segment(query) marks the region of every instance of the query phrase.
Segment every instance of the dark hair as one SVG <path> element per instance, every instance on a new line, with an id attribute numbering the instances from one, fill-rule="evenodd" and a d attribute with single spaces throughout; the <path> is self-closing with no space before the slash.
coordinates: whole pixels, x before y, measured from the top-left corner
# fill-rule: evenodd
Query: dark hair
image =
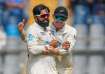
<path id="1" fill-rule="evenodd" d="M 33 15 L 40 15 L 41 10 L 45 9 L 49 12 L 50 12 L 49 8 L 46 6 L 42 4 L 40 4 L 36 6 L 33 8 Z"/>

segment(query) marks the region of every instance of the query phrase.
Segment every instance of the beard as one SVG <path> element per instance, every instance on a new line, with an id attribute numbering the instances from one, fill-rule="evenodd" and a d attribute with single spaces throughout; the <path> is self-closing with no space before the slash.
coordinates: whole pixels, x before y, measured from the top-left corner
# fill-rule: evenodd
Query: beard
<path id="1" fill-rule="evenodd" d="M 38 19 L 38 23 L 41 27 L 45 28 L 49 26 L 49 20 L 39 21 Z"/>

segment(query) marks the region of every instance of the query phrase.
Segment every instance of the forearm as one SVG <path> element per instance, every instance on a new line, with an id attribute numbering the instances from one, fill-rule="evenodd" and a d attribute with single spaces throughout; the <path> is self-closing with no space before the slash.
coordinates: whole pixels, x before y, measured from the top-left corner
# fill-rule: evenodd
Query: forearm
<path id="1" fill-rule="evenodd" d="M 69 50 L 66 49 L 60 48 L 58 49 L 59 55 L 65 55 L 70 53 L 72 52 L 68 49 Z"/>
<path id="2" fill-rule="evenodd" d="M 46 53 L 45 45 L 36 45 L 32 46 L 28 46 L 28 49 L 31 54 L 35 55 L 42 54 Z"/>
<path id="3" fill-rule="evenodd" d="M 21 35 L 21 39 L 25 42 L 26 42 L 26 37 L 25 39 L 26 35 L 26 34 L 23 30 L 20 35 Z"/>

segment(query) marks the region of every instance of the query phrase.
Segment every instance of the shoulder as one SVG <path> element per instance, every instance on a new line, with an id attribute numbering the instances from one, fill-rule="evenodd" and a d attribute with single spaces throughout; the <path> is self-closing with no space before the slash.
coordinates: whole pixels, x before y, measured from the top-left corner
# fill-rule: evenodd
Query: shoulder
<path id="1" fill-rule="evenodd" d="M 49 27 L 48 25 L 47 30 L 50 31 L 51 29 L 50 25 Z"/>
<path id="2" fill-rule="evenodd" d="M 65 26 L 65 30 L 71 34 L 73 35 L 77 35 L 77 30 L 73 27 L 67 24 Z"/>
<path id="3" fill-rule="evenodd" d="M 31 32 L 37 32 L 37 27 L 36 23 L 32 23 L 32 24 L 28 26 L 27 33 L 31 33 L 29 32 L 33 33 Z"/>

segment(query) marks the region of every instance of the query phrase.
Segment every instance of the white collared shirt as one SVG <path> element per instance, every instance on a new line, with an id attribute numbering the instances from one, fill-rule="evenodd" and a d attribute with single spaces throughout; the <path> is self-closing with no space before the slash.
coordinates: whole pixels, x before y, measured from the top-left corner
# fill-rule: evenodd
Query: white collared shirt
<path id="1" fill-rule="evenodd" d="M 57 70 L 56 69 L 55 57 L 54 56 L 49 54 L 50 55 L 43 55 L 43 51 L 45 50 L 45 46 L 49 45 L 49 41 L 50 43 L 52 39 L 52 36 L 49 34 L 51 34 L 48 28 L 45 30 L 36 23 L 32 23 L 34 24 L 30 25 L 27 31 L 26 38 L 28 49 L 29 54 L 28 63 L 29 61 L 28 66 L 29 69 L 28 70 L 29 74 L 58 74 Z"/>
<path id="2" fill-rule="evenodd" d="M 52 34 L 56 37 L 54 38 L 58 38 L 57 39 L 60 43 L 59 47 L 61 50 L 58 51 L 62 54 L 70 53 L 75 44 L 76 40 L 76 37 L 77 33 L 76 29 L 66 24 L 65 25 L 60 31 L 56 31 L 55 27 L 52 25 L 51 26 L 51 30 Z M 62 49 L 61 45 L 62 45 L 63 41 L 64 43 L 65 41 L 69 41 L 70 45 L 70 46 L 69 50 Z"/>

